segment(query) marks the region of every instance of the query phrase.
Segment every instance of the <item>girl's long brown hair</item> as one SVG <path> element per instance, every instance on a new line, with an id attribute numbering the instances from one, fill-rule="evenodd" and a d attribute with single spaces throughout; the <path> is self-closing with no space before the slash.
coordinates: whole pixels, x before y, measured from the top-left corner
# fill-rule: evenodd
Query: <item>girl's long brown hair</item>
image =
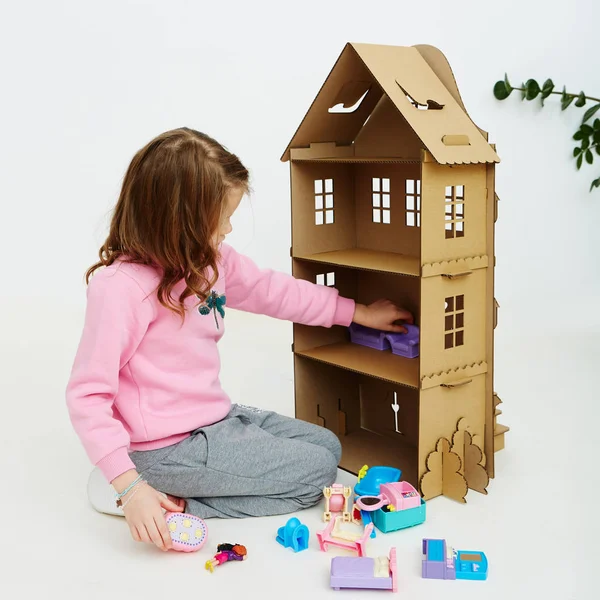
<path id="1" fill-rule="evenodd" d="M 108 237 L 100 249 L 98 262 L 89 268 L 86 274 L 86 284 L 98 268 L 111 265 L 118 259 L 128 262 L 154 266 L 160 271 L 161 280 L 156 292 L 160 303 L 183 317 L 185 299 L 195 294 L 204 302 L 218 277 L 218 251 L 211 240 L 219 228 L 228 193 L 235 187 L 248 191 L 249 174 L 239 159 L 206 134 L 187 128 L 179 128 L 161 134 L 136 153 L 127 170 L 111 222 Z M 178 299 L 172 299 L 171 293 L 175 285 L 183 279 L 187 286 Z M 212 274 L 210 280 L 206 277 L 209 270 Z"/>

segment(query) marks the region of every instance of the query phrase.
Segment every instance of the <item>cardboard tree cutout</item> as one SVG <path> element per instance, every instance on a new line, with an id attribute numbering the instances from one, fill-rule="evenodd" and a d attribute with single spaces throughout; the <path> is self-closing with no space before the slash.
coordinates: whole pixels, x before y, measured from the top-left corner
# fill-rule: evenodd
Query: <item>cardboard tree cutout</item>
<path id="1" fill-rule="evenodd" d="M 481 449 L 484 443 L 482 436 L 473 433 L 469 424 L 468 423 L 466 418 L 462 418 L 458 421 L 456 430 L 452 437 L 452 444 L 451 451 L 459 455 L 461 459 L 462 463 L 461 473 L 464 474 L 464 469 L 465 463 L 464 456 L 465 438 L 464 433 L 468 432 L 472 438 L 471 443 L 477 446 Z M 485 455 L 482 450 L 482 459 L 479 464 L 485 467 L 486 462 Z"/>
<path id="2" fill-rule="evenodd" d="M 481 493 L 487 495 L 487 486 L 489 483 L 489 477 L 486 470 L 481 463 L 483 456 L 483 452 L 477 445 L 473 444 L 471 436 L 468 432 L 464 432 L 464 439 L 465 443 L 464 450 L 464 474 L 469 488 Z"/>
<path id="3" fill-rule="evenodd" d="M 452 452 L 450 442 L 445 438 L 440 438 L 437 443 L 435 451 L 429 454 L 426 465 L 428 470 L 421 479 L 420 486 L 422 495 L 425 501 L 442 494 L 459 502 L 466 503 L 465 497 L 468 491 L 467 482 L 461 473 L 462 463 L 460 458 L 456 453 Z"/>
<path id="4" fill-rule="evenodd" d="M 489 477 L 484 467 L 485 461 L 485 457 L 483 452 L 476 441 L 482 439 L 476 435 L 471 435 L 469 426 L 466 419 L 462 417 L 457 424 L 457 429 L 453 435 L 451 451 L 458 455 L 461 459 L 461 467 L 460 472 L 465 478 L 469 488 L 484 494 L 488 494 L 486 488 L 489 483 Z"/>

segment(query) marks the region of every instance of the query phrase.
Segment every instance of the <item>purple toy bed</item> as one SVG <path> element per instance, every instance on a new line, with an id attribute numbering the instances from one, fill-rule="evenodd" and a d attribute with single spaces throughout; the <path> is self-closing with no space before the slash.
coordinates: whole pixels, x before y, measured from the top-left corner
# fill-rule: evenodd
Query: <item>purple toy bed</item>
<path id="1" fill-rule="evenodd" d="M 330 586 L 337 590 L 344 588 L 363 589 L 377 589 L 397 591 L 397 577 L 396 550 L 394 546 L 390 551 L 389 557 L 381 556 L 376 558 L 364 557 L 333 557 L 331 564 Z"/>

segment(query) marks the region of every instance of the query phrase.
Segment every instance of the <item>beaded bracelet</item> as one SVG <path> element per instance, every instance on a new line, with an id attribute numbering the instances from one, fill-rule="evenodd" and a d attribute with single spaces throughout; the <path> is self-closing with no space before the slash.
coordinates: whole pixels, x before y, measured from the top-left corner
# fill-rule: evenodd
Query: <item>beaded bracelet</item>
<path id="1" fill-rule="evenodd" d="M 131 494 L 125 501 L 122 505 L 122 508 L 123 510 L 135 495 L 140 488 L 137 486 L 132 492 Z M 139 482 L 142 483 L 146 483 L 143 481 Z"/>
<path id="2" fill-rule="evenodd" d="M 142 481 L 142 477 L 140 474 L 123 492 L 119 493 L 116 494 L 116 503 L 117 507 L 121 507 L 122 505 L 122 498 L 126 495 L 141 481 Z"/>

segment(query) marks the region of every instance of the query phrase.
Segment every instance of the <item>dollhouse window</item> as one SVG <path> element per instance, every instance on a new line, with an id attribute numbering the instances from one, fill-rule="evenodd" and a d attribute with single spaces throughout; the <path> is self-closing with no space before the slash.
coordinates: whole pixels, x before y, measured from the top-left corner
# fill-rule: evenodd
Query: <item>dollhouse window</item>
<path id="1" fill-rule="evenodd" d="M 413 227 L 420 227 L 421 223 L 421 180 L 406 180 L 405 197 L 406 226 Z"/>
<path id="2" fill-rule="evenodd" d="M 464 295 L 459 295 L 446 298 L 445 301 L 445 349 L 448 349 L 464 345 Z"/>
<path id="3" fill-rule="evenodd" d="M 315 209 L 315 225 L 334 224 L 334 196 L 333 179 L 327 179 L 323 180 L 315 180 L 314 183 Z"/>
<path id="4" fill-rule="evenodd" d="M 316 281 L 317 285 L 325 285 L 329 287 L 335 286 L 335 272 L 330 272 L 325 274 L 317 274 Z"/>
<path id="5" fill-rule="evenodd" d="M 390 178 L 372 178 L 372 219 L 374 223 L 391 224 L 390 185 Z"/>
<path id="6" fill-rule="evenodd" d="M 445 235 L 446 239 L 464 237 L 464 201 L 465 197 L 464 186 L 460 185 L 458 186 L 446 186 L 445 197 Z"/>

